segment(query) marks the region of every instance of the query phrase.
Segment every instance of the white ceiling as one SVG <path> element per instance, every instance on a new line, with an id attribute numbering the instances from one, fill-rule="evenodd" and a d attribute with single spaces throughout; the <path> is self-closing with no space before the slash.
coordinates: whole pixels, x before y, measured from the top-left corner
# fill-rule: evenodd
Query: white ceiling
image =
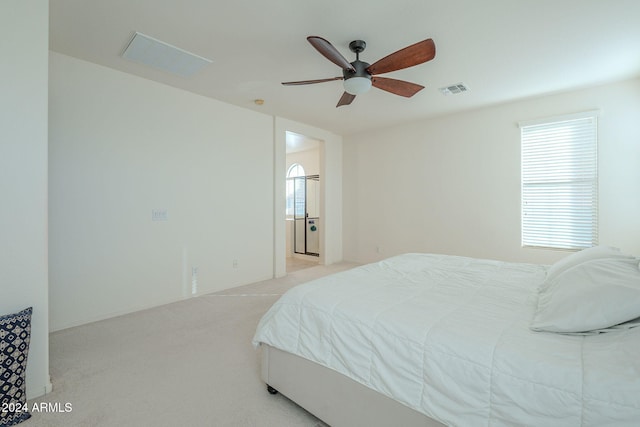
<path id="1" fill-rule="evenodd" d="M 343 135 L 512 100 L 563 91 L 640 76 L 640 0 L 326 0 L 313 2 L 301 0 L 243 0 L 223 1 L 201 0 L 50 0 L 50 49 L 55 51 L 247 108 L 313 125 Z M 317 79 L 340 76 L 341 70 L 318 53 L 305 39 L 310 35 L 320 36 L 330 41 L 349 61 L 356 59 L 347 47 L 350 41 L 362 38 L 368 46 L 359 59 L 371 63 L 401 48 L 430 37 L 436 44 L 436 57 L 432 62 L 384 75 L 421 84 L 427 87 L 409 100 L 377 89 L 360 96 L 349 106 L 334 107 L 343 92 L 341 81 L 305 86 L 281 86 L 282 81 Z M 120 54 L 137 31 L 214 61 L 192 78 L 180 77 L 124 59 Z M 471 90 L 463 94 L 443 96 L 437 88 L 464 82 Z M 258 107 L 253 100 L 265 99 L 264 105 Z"/>
<path id="2" fill-rule="evenodd" d="M 306 151 L 311 150 L 318 149 L 320 145 L 320 141 L 314 139 L 310 137 L 292 132 L 286 131 L 286 152 L 287 154 Z"/>

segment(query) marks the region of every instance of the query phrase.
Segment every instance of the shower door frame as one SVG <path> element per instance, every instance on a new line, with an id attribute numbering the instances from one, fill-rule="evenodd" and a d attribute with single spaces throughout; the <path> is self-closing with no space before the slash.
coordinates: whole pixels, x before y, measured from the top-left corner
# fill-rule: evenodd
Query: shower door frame
<path id="1" fill-rule="evenodd" d="M 319 174 L 313 175 L 301 176 L 289 178 L 293 180 L 294 215 L 293 216 L 293 251 L 295 254 L 319 257 L 319 252 L 310 252 L 307 250 L 308 246 L 308 220 L 314 220 L 319 223 L 320 216 L 309 217 L 308 208 L 308 202 L 307 197 L 308 193 L 307 182 L 310 179 L 319 182 Z M 303 180 L 304 186 L 304 213 L 302 217 L 298 216 L 296 191 L 297 187 L 296 180 Z M 298 225 L 297 227 L 298 221 L 303 221 L 304 225 L 303 229 L 304 231 L 304 251 L 298 251 Z"/>

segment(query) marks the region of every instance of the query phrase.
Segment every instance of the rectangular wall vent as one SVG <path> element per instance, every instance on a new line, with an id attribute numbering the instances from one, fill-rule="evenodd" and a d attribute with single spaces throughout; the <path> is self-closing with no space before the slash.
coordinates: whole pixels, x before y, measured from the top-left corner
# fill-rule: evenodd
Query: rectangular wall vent
<path id="1" fill-rule="evenodd" d="M 445 87 L 443 87 L 439 89 L 444 95 L 448 95 L 457 94 L 469 91 L 469 87 L 462 83 L 459 83 Z"/>
<path id="2" fill-rule="evenodd" d="M 212 61 L 143 34 L 136 32 L 128 45 L 122 54 L 122 57 L 134 61 L 165 71 L 180 75 L 184 77 L 190 77 L 204 67 L 212 62 Z"/>

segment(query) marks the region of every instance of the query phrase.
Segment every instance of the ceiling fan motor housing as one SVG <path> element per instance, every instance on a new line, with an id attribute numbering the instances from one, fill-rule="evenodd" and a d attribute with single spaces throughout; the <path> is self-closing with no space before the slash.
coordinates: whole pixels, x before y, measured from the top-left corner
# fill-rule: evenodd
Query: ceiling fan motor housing
<path id="1" fill-rule="evenodd" d="M 363 61 L 357 60 L 350 63 L 354 67 L 355 71 L 348 69 L 343 69 L 343 73 L 344 81 L 354 77 L 363 77 L 371 80 L 372 76 L 367 70 L 370 64 Z"/>

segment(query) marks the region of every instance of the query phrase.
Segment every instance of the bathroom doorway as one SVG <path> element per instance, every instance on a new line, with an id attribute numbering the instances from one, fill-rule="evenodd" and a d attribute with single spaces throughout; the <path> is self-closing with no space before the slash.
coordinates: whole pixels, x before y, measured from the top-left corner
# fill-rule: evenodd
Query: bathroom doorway
<path id="1" fill-rule="evenodd" d="M 318 265 L 321 252 L 320 244 L 321 224 L 321 177 L 319 173 L 320 169 L 320 141 L 291 132 L 286 132 L 286 165 L 287 169 L 286 178 L 286 220 L 287 272 Z"/>

